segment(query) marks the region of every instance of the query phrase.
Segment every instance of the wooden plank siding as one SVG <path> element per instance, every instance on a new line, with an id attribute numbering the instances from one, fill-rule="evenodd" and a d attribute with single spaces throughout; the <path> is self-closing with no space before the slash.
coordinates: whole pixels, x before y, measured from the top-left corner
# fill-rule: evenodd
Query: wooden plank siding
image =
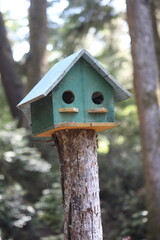
<path id="1" fill-rule="evenodd" d="M 32 128 L 32 132 L 34 133 L 40 130 L 43 131 L 42 129 L 46 128 L 54 124 L 53 117 L 53 112 L 52 97 L 52 93 L 50 93 L 44 98 L 40 99 L 35 102 L 31 103 L 31 108 Z"/>

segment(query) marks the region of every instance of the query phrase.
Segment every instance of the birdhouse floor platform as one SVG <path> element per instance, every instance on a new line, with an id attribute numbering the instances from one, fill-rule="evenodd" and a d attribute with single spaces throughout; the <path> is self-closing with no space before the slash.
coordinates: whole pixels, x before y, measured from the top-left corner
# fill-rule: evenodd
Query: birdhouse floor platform
<path id="1" fill-rule="evenodd" d="M 51 137 L 54 132 L 66 129 L 95 129 L 97 133 L 98 132 L 113 128 L 118 126 L 118 124 L 114 122 L 104 123 L 98 123 L 94 122 L 96 123 L 63 123 L 55 125 L 52 126 L 45 129 L 43 129 L 43 132 L 35 133 L 32 134 L 33 137 Z"/>

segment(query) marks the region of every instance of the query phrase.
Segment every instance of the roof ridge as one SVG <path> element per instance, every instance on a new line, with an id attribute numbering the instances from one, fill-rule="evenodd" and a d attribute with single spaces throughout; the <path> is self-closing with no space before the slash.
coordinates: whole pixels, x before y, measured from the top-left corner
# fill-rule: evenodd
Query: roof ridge
<path id="1" fill-rule="evenodd" d="M 115 100 L 117 102 L 125 99 L 131 96 L 131 94 L 116 81 L 112 75 L 94 58 L 86 49 L 83 48 L 78 51 L 67 57 L 56 63 L 44 76 L 35 86 L 26 96 L 17 106 L 18 108 L 22 108 L 23 106 L 35 101 L 46 96 L 63 78 L 67 73 L 82 56 L 100 75 L 113 87 Z"/>

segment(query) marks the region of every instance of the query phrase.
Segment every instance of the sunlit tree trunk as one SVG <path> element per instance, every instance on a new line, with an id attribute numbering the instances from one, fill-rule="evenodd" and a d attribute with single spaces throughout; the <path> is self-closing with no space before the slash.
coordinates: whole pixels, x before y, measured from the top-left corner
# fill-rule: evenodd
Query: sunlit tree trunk
<path id="1" fill-rule="evenodd" d="M 30 40 L 30 49 L 29 56 L 27 62 L 27 75 L 28 79 L 27 88 L 27 92 L 30 91 L 41 78 L 46 70 L 46 60 L 45 56 L 46 56 L 47 35 L 47 17 L 46 13 L 47 5 L 47 1 L 45 0 L 30 0 L 29 19 L 30 37 L 29 42 Z"/>
<path id="2" fill-rule="evenodd" d="M 150 0 L 127 0 L 127 15 L 131 39 L 132 53 L 133 62 L 134 68 L 134 83 L 138 109 L 140 121 L 140 127 L 143 150 L 144 163 L 145 175 L 146 189 L 147 201 L 149 213 L 149 219 L 148 223 L 149 235 L 148 240 L 160 240 L 160 229 L 159 225 L 160 221 L 160 108 L 158 101 L 157 91 L 159 79 L 159 74 L 157 64 L 154 41 L 152 24 L 151 9 Z"/>
<path id="3" fill-rule="evenodd" d="M 64 240 L 102 240 L 101 212 L 100 211 L 99 188 L 99 177 L 98 170 L 97 157 L 96 134 L 94 130 L 76 130 L 62 130 L 55 133 L 56 137 L 56 144 L 58 151 L 60 160 L 61 176 L 63 198 L 64 210 Z"/>
<path id="4" fill-rule="evenodd" d="M 0 73 L 5 92 L 10 108 L 13 117 L 16 118 L 20 118 L 21 116 L 21 111 L 15 107 L 22 100 L 23 96 L 23 85 L 19 76 L 16 70 L 16 66 L 12 55 L 12 51 L 9 42 L 7 38 L 7 35 L 2 15 L 0 12 Z"/>

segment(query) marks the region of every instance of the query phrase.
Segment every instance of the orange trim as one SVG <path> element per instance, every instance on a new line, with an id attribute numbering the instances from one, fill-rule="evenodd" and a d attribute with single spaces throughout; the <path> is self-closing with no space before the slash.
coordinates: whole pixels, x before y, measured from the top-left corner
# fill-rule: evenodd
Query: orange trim
<path id="1" fill-rule="evenodd" d="M 111 123 L 64 123 L 58 124 L 53 126 L 53 129 L 47 130 L 48 129 L 44 129 L 44 132 L 34 135 L 33 133 L 33 137 L 51 137 L 54 132 L 66 129 L 95 129 L 96 131 L 97 132 L 107 130 L 118 126 L 118 124 L 114 122 L 109 122 Z"/>
<path id="2" fill-rule="evenodd" d="M 79 112 L 78 108 L 72 107 L 68 108 L 59 108 L 58 110 L 60 113 L 71 112 L 71 113 L 74 112 L 76 113 Z"/>

